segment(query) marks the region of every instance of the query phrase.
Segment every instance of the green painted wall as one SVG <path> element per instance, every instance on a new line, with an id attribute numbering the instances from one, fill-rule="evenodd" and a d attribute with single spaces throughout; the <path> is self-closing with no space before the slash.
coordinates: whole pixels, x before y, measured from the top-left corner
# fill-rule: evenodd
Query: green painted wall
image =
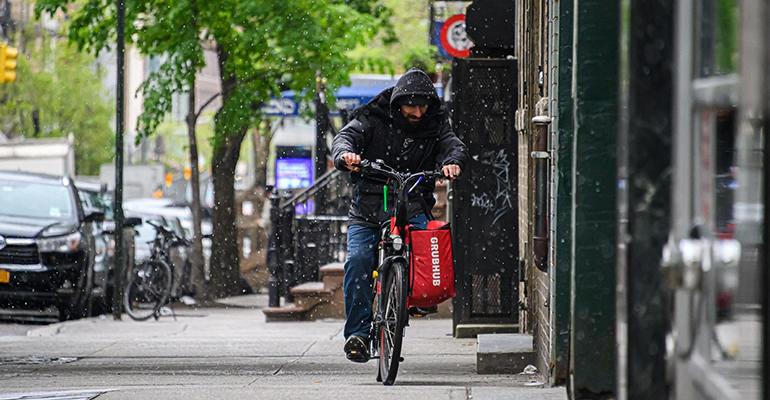
<path id="1" fill-rule="evenodd" d="M 570 335 L 571 275 L 572 257 L 571 253 L 572 233 L 572 193 L 573 131 L 573 102 L 571 89 L 572 79 L 573 35 L 573 9 L 574 5 L 572 0 L 561 0 L 557 11 L 559 20 L 558 65 L 557 77 L 558 81 L 557 97 L 558 109 L 554 110 L 557 117 L 557 164 L 556 211 L 555 220 L 556 224 L 555 241 L 556 258 L 553 294 L 554 320 L 552 324 L 552 357 L 555 361 L 552 377 L 555 383 L 560 384 L 567 379 L 569 371 L 569 347 Z"/>
<path id="2" fill-rule="evenodd" d="M 572 275 L 572 297 L 571 364 L 574 398 L 601 398 L 615 393 L 616 371 L 615 307 L 616 257 L 616 199 L 617 173 L 616 138 L 618 122 L 620 3 L 603 0 L 576 0 L 575 5 L 575 57 L 573 61 L 574 93 L 573 122 L 574 126 L 573 179 L 574 256 Z"/>

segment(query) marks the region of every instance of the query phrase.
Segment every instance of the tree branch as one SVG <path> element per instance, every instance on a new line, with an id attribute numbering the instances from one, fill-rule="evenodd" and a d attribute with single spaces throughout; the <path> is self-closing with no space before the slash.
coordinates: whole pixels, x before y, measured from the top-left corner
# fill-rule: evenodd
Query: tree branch
<path id="1" fill-rule="evenodd" d="M 201 106 L 195 114 L 195 118 L 197 122 L 197 120 L 205 108 L 209 105 L 215 100 L 222 95 L 221 91 L 212 96 L 205 102 Z M 250 83 L 256 81 L 256 77 L 244 80 L 238 82 L 241 84 Z M 260 102 L 258 103 L 253 103 L 257 105 L 252 109 L 258 109 L 264 104 Z"/>
<path id="2" fill-rule="evenodd" d="M 205 102 L 203 104 L 195 114 L 195 121 L 197 121 L 199 117 L 205 108 L 209 105 L 216 99 L 221 96 L 222 92 L 219 92 L 212 96 Z"/>

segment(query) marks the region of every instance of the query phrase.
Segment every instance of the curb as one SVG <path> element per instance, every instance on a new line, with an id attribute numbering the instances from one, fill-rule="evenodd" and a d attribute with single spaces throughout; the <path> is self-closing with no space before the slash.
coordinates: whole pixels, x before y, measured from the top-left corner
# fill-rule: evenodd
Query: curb
<path id="1" fill-rule="evenodd" d="M 65 324 L 75 323 L 79 321 L 65 321 L 51 324 L 46 326 L 34 329 L 27 331 L 26 337 L 52 337 L 58 335 L 64 327 Z"/>
<path id="2" fill-rule="evenodd" d="M 235 296 L 213 300 L 214 304 L 219 307 L 228 307 L 246 309 L 260 309 L 267 305 L 263 305 L 259 303 L 267 303 L 267 294 L 253 294 L 251 295 L 247 295 Z"/>
<path id="3" fill-rule="evenodd" d="M 100 315 L 91 317 L 72 320 L 58 322 L 27 331 L 26 337 L 51 337 L 59 335 L 65 327 L 81 324 L 93 323 L 97 323 L 101 320 L 108 318 L 111 318 L 111 315 Z"/>

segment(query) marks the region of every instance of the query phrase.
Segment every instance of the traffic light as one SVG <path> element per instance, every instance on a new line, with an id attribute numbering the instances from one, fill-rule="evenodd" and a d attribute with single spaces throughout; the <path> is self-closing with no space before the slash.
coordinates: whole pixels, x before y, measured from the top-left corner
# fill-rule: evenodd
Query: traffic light
<path id="1" fill-rule="evenodd" d="M 0 44 L 0 83 L 8 83 L 16 81 L 16 71 L 17 65 L 18 49 L 7 45 L 8 44 Z"/>

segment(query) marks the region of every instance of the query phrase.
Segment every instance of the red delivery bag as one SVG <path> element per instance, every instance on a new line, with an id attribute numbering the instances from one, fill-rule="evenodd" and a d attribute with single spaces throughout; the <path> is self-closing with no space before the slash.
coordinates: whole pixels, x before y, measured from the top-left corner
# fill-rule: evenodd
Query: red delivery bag
<path id="1" fill-rule="evenodd" d="M 431 307 L 455 296 L 455 281 L 450 224 L 440 221 L 429 221 L 426 229 L 418 229 L 411 226 L 408 233 L 409 243 L 411 247 L 410 294 L 408 298 L 408 306 Z"/>

